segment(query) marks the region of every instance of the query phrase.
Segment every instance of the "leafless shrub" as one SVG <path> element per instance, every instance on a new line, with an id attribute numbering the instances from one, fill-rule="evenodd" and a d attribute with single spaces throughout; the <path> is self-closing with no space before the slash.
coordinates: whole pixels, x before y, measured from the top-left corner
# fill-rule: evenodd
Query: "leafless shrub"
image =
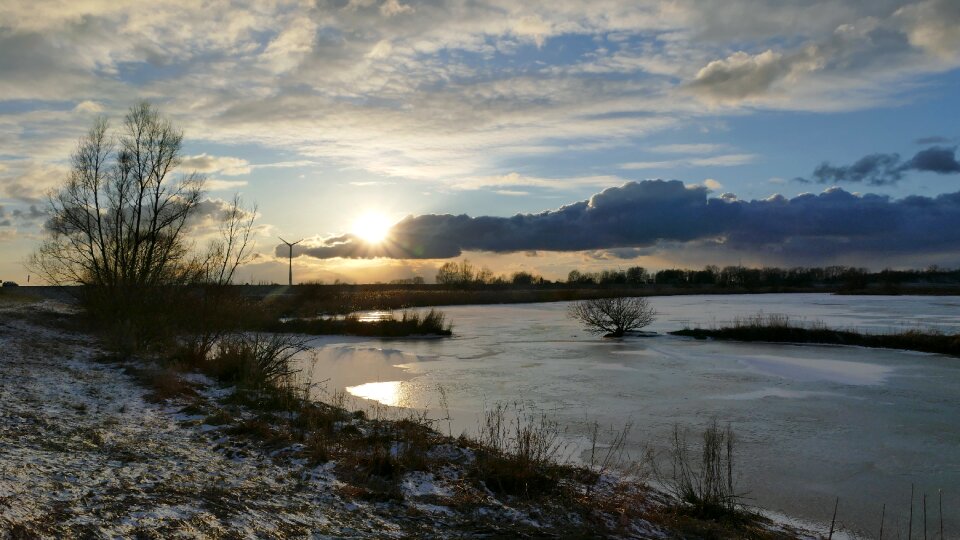
<path id="1" fill-rule="evenodd" d="M 621 430 L 610 429 L 608 435 L 608 442 L 602 443 L 600 437 L 600 423 L 595 421 L 592 427 L 590 440 L 591 442 L 589 464 L 590 469 L 602 475 L 611 470 L 620 467 L 626 459 L 626 444 L 628 436 L 632 428 L 632 423 L 628 422 Z"/>
<path id="2" fill-rule="evenodd" d="M 295 355 L 308 349 L 306 339 L 285 334 L 256 334 L 238 334 L 225 337 L 218 343 L 216 352 L 210 361 L 207 370 L 218 379 L 238 384 L 254 387 L 280 386 L 292 384 L 292 376 L 299 371 L 293 367 L 293 359 Z"/>
<path id="3" fill-rule="evenodd" d="M 674 496 L 687 505 L 696 514 L 702 517 L 707 517 L 728 514 L 736 511 L 737 503 L 740 497 L 735 491 L 734 472 L 734 435 L 731 427 L 721 428 L 714 419 L 702 435 L 701 455 L 698 464 L 692 456 L 686 433 L 675 427 L 673 437 L 673 446 L 670 453 L 671 473 L 669 477 L 662 479 Z"/>
<path id="4" fill-rule="evenodd" d="M 648 299 L 641 297 L 621 297 L 589 299 L 572 303 L 569 309 L 569 316 L 583 323 L 589 332 L 605 334 L 610 337 L 620 337 L 628 332 L 642 328 L 650 324 L 655 320 L 656 312 L 649 304 Z"/>
<path id="5" fill-rule="evenodd" d="M 564 438 L 565 433 L 558 423 L 542 413 L 538 414 L 527 412 L 518 404 L 497 403 L 492 410 L 486 411 L 480 429 L 478 442 L 482 445 L 483 451 L 476 464 L 476 475 L 492 490 L 509 494 L 526 496 L 546 492 L 556 486 L 558 481 L 557 465 L 567 460 L 564 452 L 568 445 Z"/>

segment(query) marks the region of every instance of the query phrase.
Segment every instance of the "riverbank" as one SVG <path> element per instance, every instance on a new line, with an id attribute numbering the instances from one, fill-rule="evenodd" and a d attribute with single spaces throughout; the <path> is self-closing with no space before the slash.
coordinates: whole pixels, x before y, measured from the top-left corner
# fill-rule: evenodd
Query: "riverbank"
<path id="1" fill-rule="evenodd" d="M 691 530 L 715 534 L 721 525 L 689 519 L 666 495 L 635 481 L 586 467 L 544 465 L 527 483 L 509 484 L 516 476 L 516 455 L 506 447 L 498 452 L 475 441 L 450 437 L 424 427 L 423 418 L 389 418 L 352 413 L 334 405 L 289 406 L 264 400 L 270 393 L 252 393 L 216 382 L 210 376 L 135 359 L 119 360 L 104 353 L 94 339 L 78 331 L 71 307 L 46 303 L 5 303 L 0 310 L 0 341 L 5 352 L 0 362 L 3 384 L 0 406 L 6 422 L 0 435 L 0 528 L 20 535 L 60 537 L 85 535 L 212 538 L 242 536 L 300 537 L 309 534 L 343 537 L 437 537 L 558 536 L 643 538 L 689 536 Z M 799 532 L 758 519 L 735 534 L 755 538 L 796 538 Z"/>

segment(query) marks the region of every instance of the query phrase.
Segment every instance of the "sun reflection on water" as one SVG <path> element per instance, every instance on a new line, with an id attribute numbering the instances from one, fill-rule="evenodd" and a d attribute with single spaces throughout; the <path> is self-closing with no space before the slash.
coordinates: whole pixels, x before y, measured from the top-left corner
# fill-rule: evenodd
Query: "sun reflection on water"
<path id="1" fill-rule="evenodd" d="M 385 382 L 374 382 L 353 386 L 346 387 L 347 392 L 356 397 L 372 400 L 388 406 L 400 407 L 405 406 L 407 399 L 406 393 L 401 381 L 387 381 Z"/>

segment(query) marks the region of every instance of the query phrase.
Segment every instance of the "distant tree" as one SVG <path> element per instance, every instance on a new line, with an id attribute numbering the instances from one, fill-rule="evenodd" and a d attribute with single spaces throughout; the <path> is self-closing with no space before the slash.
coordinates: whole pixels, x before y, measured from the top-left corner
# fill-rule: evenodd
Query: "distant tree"
<path id="1" fill-rule="evenodd" d="M 395 279 L 390 282 L 391 284 L 400 285 L 422 285 L 426 282 L 422 276 L 416 276 L 409 278 Z"/>
<path id="2" fill-rule="evenodd" d="M 626 272 L 619 270 L 603 270 L 600 274 L 599 283 L 604 284 L 623 284 L 627 282 Z"/>
<path id="3" fill-rule="evenodd" d="M 512 274 L 511 279 L 511 283 L 515 285 L 530 285 L 543 279 L 538 276 L 536 276 L 529 272 L 523 271 L 519 271 Z"/>
<path id="4" fill-rule="evenodd" d="M 655 275 L 655 280 L 658 285 L 680 285 L 686 283 L 686 271 L 679 269 L 666 269 L 658 271 Z"/>
<path id="5" fill-rule="evenodd" d="M 648 299 L 641 297 L 615 297 L 584 300 L 576 302 L 570 306 L 568 314 L 585 325 L 587 331 L 594 333 L 602 333 L 609 337 L 622 337 L 625 333 L 642 328 L 650 324 L 655 320 L 656 312 L 649 304 Z"/>
<path id="6" fill-rule="evenodd" d="M 440 267 L 436 276 L 436 283 L 446 285 L 458 285 L 462 286 L 470 284 L 475 281 L 476 275 L 473 266 L 468 260 L 465 259 L 459 263 L 455 262 L 447 262 Z"/>
<path id="7" fill-rule="evenodd" d="M 583 273 L 578 270 L 571 270 L 568 275 L 567 283 L 574 284 L 595 284 L 598 280 L 595 274 L 591 273 Z"/>
<path id="8" fill-rule="evenodd" d="M 491 284 L 496 280 L 494 273 L 488 267 L 484 267 L 479 270 L 476 273 L 473 277 L 473 281 L 474 281 L 478 284 Z"/>
<path id="9" fill-rule="evenodd" d="M 627 268 L 626 273 L 626 281 L 630 284 L 645 284 L 648 280 L 648 274 L 645 268 L 638 266 Z"/>

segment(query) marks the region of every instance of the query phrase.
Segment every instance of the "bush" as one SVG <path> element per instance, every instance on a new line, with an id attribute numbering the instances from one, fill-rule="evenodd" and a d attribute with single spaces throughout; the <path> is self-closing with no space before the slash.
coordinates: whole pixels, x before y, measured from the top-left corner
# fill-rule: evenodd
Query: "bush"
<path id="1" fill-rule="evenodd" d="M 622 337 L 625 333 L 642 328 L 650 324 L 655 320 L 656 312 L 649 304 L 648 299 L 641 297 L 622 297 L 617 297 L 582 300 L 570 305 L 569 316 L 582 322 L 585 326 L 587 331 L 595 333 L 604 333 L 606 337 Z"/>
<path id="2" fill-rule="evenodd" d="M 306 340 L 282 334 L 243 334 L 227 336 L 218 342 L 215 352 L 202 369 L 207 373 L 221 381 L 249 388 L 260 389 L 275 387 L 283 387 L 298 370 L 293 368 L 292 361 L 295 355 L 308 349 Z"/>

